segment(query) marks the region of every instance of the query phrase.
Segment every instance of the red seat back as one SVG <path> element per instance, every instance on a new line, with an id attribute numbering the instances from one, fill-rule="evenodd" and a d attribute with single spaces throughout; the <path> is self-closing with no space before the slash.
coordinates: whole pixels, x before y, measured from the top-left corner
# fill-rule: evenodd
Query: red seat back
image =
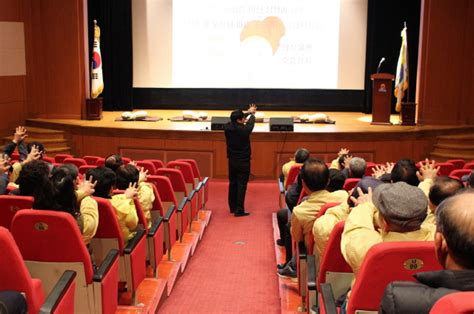
<path id="1" fill-rule="evenodd" d="M 455 169 L 462 169 L 464 166 L 466 162 L 462 159 L 453 159 L 445 161 L 452 164 L 453 164 L 453 165 Z"/>
<path id="2" fill-rule="evenodd" d="M 155 175 L 156 173 L 156 168 L 152 161 L 137 161 L 136 163 L 137 167 L 142 167 L 146 170 L 148 170 L 148 174 L 151 175 Z"/>
<path id="3" fill-rule="evenodd" d="M 69 154 L 56 154 L 54 158 L 54 161 L 57 163 L 63 163 L 64 159 L 69 158 L 74 158 L 74 156 Z"/>
<path id="4" fill-rule="evenodd" d="M 435 167 L 440 167 L 439 172 L 438 170 L 438 175 L 443 176 L 449 176 L 449 175 L 455 168 L 453 164 L 446 162 L 442 163 L 437 163 L 436 162 Z"/>
<path id="5" fill-rule="evenodd" d="M 121 157 L 121 158 L 123 162 L 124 165 L 125 163 L 125 165 L 130 163 L 131 162 L 131 158 L 125 157 Z"/>
<path id="6" fill-rule="evenodd" d="M 192 184 L 192 189 L 196 188 L 195 187 L 195 184 L 194 175 L 192 167 L 189 163 L 178 161 L 170 161 L 166 166 L 166 168 L 172 168 L 180 171 L 183 175 L 184 181 L 188 184 Z"/>
<path id="7" fill-rule="evenodd" d="M 63 160 L 63 164 L 73 164 L 77 167 L 79 168 L 81 166 L 87 165 L 86 161 L 84 159 L 80 158 L 66 158 Z"/>
<path id="8" fill-rule="evenodd" d="M 158 212 L 160 217 L 163 217 L 164 215 L 165 209 L 164 209 L 158 189 L 156 185 L 152 183 L 151 186 L 153 190 L 154 196 L 155 198 L 153 202 L 152 213 L 152 217 L 153 215 L 153 211 L 157 211 Z"/>
<path id="9" fill-rule="evenodd" d="M 84 175 L 89 169 L 93 169 L 97 167 L 98 166 L 92 165 L 83 165 L 78 168 L 78 170 L 79 174 Z"/>
<path id="10" fill-rule="evenodd" d="M 98 204 L 99 216 L 99 224 L 94 238 L 101 239 L 101 238 L 112 239 L 118 239 L 118 248 L 121 256 L 123 254 L 124 244 L 124 240 L 122 234 L 116 215 L 115 210 L 111 204 L 110 200 L 99 197 L 94 197 Z"/>
<path id="11" fill-rule="evenodd" d="M 463 168 L 464 169 L 474 169 L 474 162 L 469 162 L 465 164 Z"/>
<path id="12" fill-rule="evenodd" d="M 174 192 L 180 192 L 184 193 L 184 196 L 188 196 L 188 192 L 183 174 L 180 170 L 168 168 L 157 169 L 156 175 L 168 177 L 171 183 Z M 161 194 L 160 188 L 157 189 L 160 191 Z"/>
<path id="13" fill-rule="evenodd" d="M 24 260 L 31 261 L 63 263 L 61 262 L 79 262 L 83 264 L 86 283 L 92 285 L 93 273 L 91 259 L 88 251 L 82 239 L 81 233 L 75 219 L 68 213 L 55 211 L 41 210 L 24 210 L 17 213 L 14 218 L 12 224 L 12 233 Z"/>
<path id="14" fill-rule="evenodd" d="M 148 176 L 147 181 L 151 183 L 156 186 L 159 196 L 162 202 L 169 202 L 173 204 L 177 207 L 178 207 L 178 202 L 175 196 L 171 182 L 169 178 L 165 176 L 160 176 L 156 175 L 154 176 Z M 164 211 L 167 211 L 167 208 L 164 208 Z"/>
<path id="15" fill-rule="evenodd" d="M 319 275 L 317 279 L 318 291 L 321 283 L 326 283 L 326 274 L 330 272 L 352 273 L 352 269 L 348 263 L 345 260 L 342 254 L 340 246 L 342 234 L 344 229 L 344 220 L 335 225 L 330 235 L 321 259 Z"/>
<path id="16" fill-rule="evenodd" d="M 201 179 L 201 177 L 199 169 L 197 162 L 193 159 L 179 159 L 175 161 L 185 162 L 191 165 L 193 173 L 194 178 L 198 179 L 199 182 Z"/>
<path id="17" fill-rule="evenodd" d="M 346 179 L 344 184 L 343 189 L 349 192 L 350 191 L 359 183 L 360 179 L 361 178 L 349 178 L 347 179 Z"/>
<path id="18" fill-rule="evenodd" d="M 0 226 L 7 228 L 9 230 L 11 230 L 11 223 L 15 214 L 18 210 L 25 209 L 29 209 L 33 208 L 33 203 L 34 199 L 30 196 L 22 196 L 4 195 L 0 195 Z"/>
<path id="19" fill-rule="evenodd" d="M 165 166 L 163 162 L 161 160 L 157 159 L 146 159 L 142 161 L 148 161 L 153 163 L 155 167 L 155 169 L 157 169 L 164 168 Z"/>
<path id="20" fill-rule="evenodd" d="M 430 311 L 430 314 L 443 314 L 447 313 L 458 314 L 472 314 L 474 311 L 474 294 L 473 290 L 468 292 L 458 292 L 449 294 L 444 296 L 437 301 L 434 305 Z"/>
<path id="21" fill-rule="evenodd" d="M 24 263 L 23 258 L 11 234 L 7 229 L 0 227 L 0 249 L 2 256 L 0 259 L 0 291 L 8 290 L 12 290 L 25 293 L 26 299 L 27 300 L 29 313 L 38 313 L 42 304 L 44 301 L 44 293 L 39 280 L 35 286 L 29 272 Z M 38 288 L 34 289 L 36 285 Z"/>
<path id="22" fill-rule="evenodd" d="M 51 157 L 47 156 L 44 156 L 42 157 L 43 161 L 44 161 L 48 163 L 53 164 L 55 163 L 55 159 Z"/>
<path id="23" fill-rule="evenodd" d="M 373 172 L 373 169 L 378 165 L 372 162 L 368 162 L 367 161 L 366 166 L 365 176 L 372 176 Z"/>
<path id="24" fill-rule="evenodd" d="M 96 161 L 96 166 L 99 167 L 106 165 L 105 164 L 105 158 L 101 158 Z"/>
<path id="25" fill-rule="evenodd" d="M 295 182 L 298 175 L 303 165 L 301 164 L 294 164 L 290 169 L 287 176 L 285 184 L 285 190 L 287 190 L 289 186 L 290 186 Z"/>
<path id="26" fill-rule="evenodd" d="M 87 165 L 96 165 L 97 161 L 102 157 L 96 156 L 85 156 L 82 158 L 86 161 Z"/>
<path id="27" fill-rule="evenodd" d="M 353 313 L 357 310 L 370 310 L 374 311 L 378 310 L 385 288 L 391 281 L 415 281 L 414 274 L 418 272 L 442 270 L 435 255 L 434 242 L 430 241 L 414 241 L 412 242 L 385 242 L 374 245 L 368 252 L 366 256 L 352 288 L 347 310 L 348 313 Z"/>
<path id="28" fill-rule="evenodd" d="M 456 169 L 452 171 L 451 172 L 449 175 L 450 177 L 454 177 L 460 179 L 464 176 L 466 175 L 470 175 L 472 171 L 471 169 Z"/>

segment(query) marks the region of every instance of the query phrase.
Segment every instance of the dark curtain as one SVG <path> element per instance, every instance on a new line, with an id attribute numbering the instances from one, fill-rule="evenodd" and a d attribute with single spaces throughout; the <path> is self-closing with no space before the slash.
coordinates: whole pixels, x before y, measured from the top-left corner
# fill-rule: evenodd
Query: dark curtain
<path id="1" fill-rule="evenodd" d="M 104 105 L 104 110 L 111 111 L 115 110 L 120 111 L 129 110 L 133 109 L 133 85 L 132 27 L 131 0 L 88 0 L 89 52 L 91 57 L 92 53 L 94 34 L 94 25 L 93 21 L 97 19 L 97 23 L 101 30 L 100 42 L 104 83 L 104 90 L 102 94 Z"/>
<path id="2" fill-rule="evenodd" d="M 400 34 L 406 21 L 407 26 L 409 59 L 409 95 L 410 101 L 414 101 L 416 93 L 416 84 L 418 53 L 418 47 L 420 23 L 421 0 L 395 0 L 394 1 L 368 0 L 368 16 L 366 60 L 366 70 L 365 89 L 366 95 L 365 112 L 370 114 L 372 106 L 372 101 L 371 97 L 372 89 L 372 83 L 370 79 L 370 75 L 376 72 L 378 64 L 381 58 L 385 57 L 386 61 L 382 64 L 380 72 L 383 72 L 395 74 L 401 43 L 401 39 Z M 395 102 L 395 98 L 392 98 L 392 110 L 394 113 Z"/>

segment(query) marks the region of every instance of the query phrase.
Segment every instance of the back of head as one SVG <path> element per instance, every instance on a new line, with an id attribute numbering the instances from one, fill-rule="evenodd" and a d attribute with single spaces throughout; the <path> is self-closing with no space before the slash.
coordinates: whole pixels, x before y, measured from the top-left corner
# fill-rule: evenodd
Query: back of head
<path id="1" fill-rule="evenodd" d="M 474 171 L 472 171 L 468 178 L 467 183 L 470 188 L 474 188 Z"/>
<path id="2" fill-rule="evenodd" d="M 19 186 L 20 195 L 27 196 L 34 196 L 34 202 L 33 207 L 36 209 L 53 209 L 53 190 L 51 182 L 49 179 L 50 170 L 48 164 L 41 160 L 34 160 L 23 165 L 22 169 L 16 182 Z"/>
<path id="3" fill-rule="evenodd" d="M 231 121 L 235 123 L 238 120 L 240 120 L 244 118 L 245 116 L 242 110 L 238 109 L 233 111 L 232 112 L 230 116 Z"/>
<path id="4" fill-rule="evenodd" d="M 390 225 L 392 231 L 402 232 L 408 232 L 418 230 L 425 219 L 427 215 L 427 208 L 428 204 L 427 199 L 422 190 L 417 187 L 411 186 L 404 182 L 399 182 L 395 183 L 389 183 L 378 185 L 373 192 L 373 202 L 375 206 L 379 211 L 384 220 Z"/>
<path id="5" fill-rule="evenodd" d="M 400 182 L 400 181 L 405 182 L 413 186 L 418 186 L 419 180 L 416 175 L 417 168 L 413 160 L 407 159 L 401 159 L 395 164 L 393 169 L 391 173 L 391 179 L 393 183 Z"/>
<path id="6" fill-rule="evenodd" d="M 429 193 L 429 199 L 433 205 L 437 206 L 445 199 L 456 194 L 460 190 L 464 187 L 461 181 L 451 178 L 447 176 L 440 176 L 435 179 L 434 183 L 431 187 Z"/>
<path id="7" fill-rule="evenodd" d="M 439 206 L 436 212 L 437 218 L 437 231 L 442 234 L 447 244 L 448 249 L 448 253 L 455 262 L 460 266 L 466 269 L 474 269 L 474 190 L 466 190 L 446 199 Z"/>
<path id="8" fill-rule="evenodd" d="M 104 166 L 111 169 L 115 172 L 123 163 L 123 161 L 120 155 L 118 154 L 115 154 L 111 155 L 106 158 Z"/>
<path id="9" fill-rule="evenodd" d="M 357 157 L 353 157 L 355 158 L 352 158 L 349 164 L 349 168 L 353 178 L 362 178 L 365 174 L 366 166 L 366 162 L 363 158 Z"/>
<path id="10" fill-rule="evenodd" d="M 110 198 L 110 194 L 111 190 L 115 187 L 116 181 L 116 173 L 109 168 L 105 167 L 96 167 L 98 168 L 89 169 L 86 173 L 86 179 L 90 179 L 90 177 L 97 182 L 95 188 L 94 196 L 106 198 Z"/>
<path id="11" fill-rule="evenodd" d="M 137 168 L 134 166 L 129 164 L 127 165 L 123 165 L 118 168 L 116 172 L 117 179 L 116 180 L 116 185 L 117 189 L 123 190 L 127 189 L 130 183 L 138 183 L 139 177 L 139 172 Z"/>
<path id="12" fill-rule="evenodd" d="M 296 152 L 295 151 L 295 156 L 294 156 L 296 164 L 297 163 L 303 163 L 309 158 L 310 154 L 310 153 L 307 149 L 303 148 L 298 148 Z"/>
<path id="13" fill-rule="evenodd" d="M 78 209 L 76 192 L 75 191 L 75 180 L 77 176 L 77 168 L 73 168 L 65 165 L 61 165 L 63 166 L 53 168 L 50 179 L 52 183 L 55 202 L 53 209 L 60 211 L 68 212 L 75 217 L 79 214 Z"/>
<path id="14" fill-rule="evenodd" d="M 30 153 L 33 146 L 35 146 L 37 147 L 39 152 L 41 152 L 40 160 L 41 159 L 42 159 L 45 152 L 44 146 L 43 144 L 39 142 L 34 141 L 32 142 L 27 143 L 26 148 L 27 148 L 27 152 L 28 154 Z"/>
<path id="15" fill-rule="evenodd" d="M 340 171 L 336 169 L 329 169 L 329 182 L 326 189 L 330 192 L 335 192 L 333 191 L 341 190 L 343 187 L 346 179 L 343 173 Z"/>
<path id="16" fill-rule="evenodd" d="M 344 169 L 345 167 L 344 162 L 347 157 L 351 157 L 350 156 L 349 154 L 343 154 L 338 158 L 338 162 L 340 169 Z"/>
<path id="17" fill-rule="evenodd" d="M 312 192 L 316 191 L 323 190 L 327 187 L 329 180 L 329 171 L 325 163 L 321 160 L 314 158 L 309 158 L 304 164 L 301 171 L 301 178 L 305 184 Z"/>

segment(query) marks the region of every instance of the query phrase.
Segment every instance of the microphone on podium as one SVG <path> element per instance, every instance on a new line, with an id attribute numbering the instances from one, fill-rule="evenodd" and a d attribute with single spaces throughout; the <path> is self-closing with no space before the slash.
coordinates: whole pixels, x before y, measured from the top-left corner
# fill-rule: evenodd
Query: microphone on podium
<path id="1" fill-rule="evenodd" d="M 383 56 L 379 62 L 377 69 L 377 72 L 375 73 L 379 73 L 380 71 L 381 66 L 382 64 L 385 60 L 385 59 Z"/>

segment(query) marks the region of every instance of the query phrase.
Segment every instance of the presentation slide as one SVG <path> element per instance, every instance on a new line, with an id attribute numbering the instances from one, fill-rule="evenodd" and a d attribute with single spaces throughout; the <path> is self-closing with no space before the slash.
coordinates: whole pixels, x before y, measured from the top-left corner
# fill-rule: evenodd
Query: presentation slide
<path id="1" fill-rule="evenodd" d="M 133 5 L 133 25 L 134 87 L 179 88 L 260 88 L 301 89 L 364 89 L 365 54 L 367 17 L 367 0 L 198 0 L 134 0 Z"/>

